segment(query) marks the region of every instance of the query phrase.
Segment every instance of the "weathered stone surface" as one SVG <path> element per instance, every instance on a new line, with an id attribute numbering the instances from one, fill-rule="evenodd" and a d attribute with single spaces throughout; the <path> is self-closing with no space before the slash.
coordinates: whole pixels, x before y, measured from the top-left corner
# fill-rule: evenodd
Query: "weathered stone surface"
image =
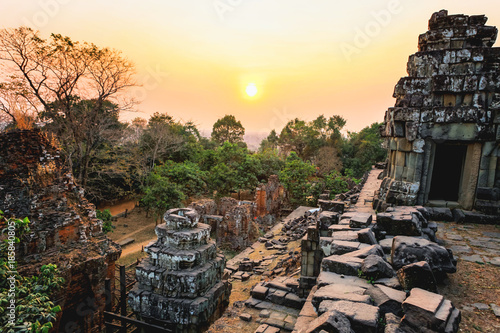
<path id="1" fill-rule="evenodd" d="M 115 262 L 121 254 L 121 247 L 109 239 L 102 231 L 103 222 L 96 217 L 95 206 L 85 198 L 84 189 L 77 184 L 60 150 L 55 142 L 40 130 L 12 130 L 0 133 L 0 208 L 5 217 L 28 218 L 30 231 L 16 246 L 17 271 L 22 276 L 38 276 L 42 265 L 56 264 L 65 281 L 58 293 L 57 302 L 62 308 L 54 324 L 54 331 L 66 330 L 66 325 L 70 325 L 74 331 L 84 331 L 90 327 L 100 330 L 104 329 L 102 314 L 105 308 L 106 300 L 104 289 L 106 277 L 115 280 Z M 82 304 L 86 304 L 86 309 L 82 311 Z M 91 311 L 87 310 L 89 306 L 93 307 Z M 116 284 L 110 283 L 113 289 Z"/>
<path id="2" fill-rule="evenodd" d="M 383 285 L 376 285 L 371 287 L 366 290 L 366 294 L 370 296 L 373 301 L 374 305 L 378 306 L 380 310 L 381 314 L 392 313 L 398 316 L 402 316 L 402 304 L 406 298 L 406 293 L 395 289 L 389 288 Z"/>
<path id="3" fill-rule="evenodd" d="M 424 328 L 439 332 L 457 332 L 460 319 L 460 312 L 454 307 L 450 301 L 443 298 L 443 296 L 429 292 L 419 288 L 415 288 L 411 290 L 410 295 L 403 303 L 402 307 L 405 314 L 401 324 L 401 329 L 411 332 Z"/>
<path id="4" fill-rule="evenodd" d="M 327 285 L 336 284 L 343 284 L 360 287 L 362 288 L 366 288 L 367 284 L 365 279 L 360 278 L 356 276 L 351 276 L 339 274 L 331 272 L 322 271 L 319 275 L 317 279 L 317 283 L 318 287 L 322 287 Z"/>
<path id="5" fill-rule="evenodd" d="M 369 245 L 358 242 L 335 240 L 331 237 L 321 237 L 319 245 L 321 248 L 325 256 L 329 256 L 334 254 L 339 255 L 350 253 L 364 248 L 369 247 Z"/>
<path id="6" fill-rule="evenodd" d="M 485 25 L 486 16 L 449 15 L 445 10 L 433 14 L 429 22 L 429 31 L 419 36 L 419 51 L 409 57 L 407 68 L 408 76 L 400 79 L 394 88 L 395 107 L 387 109 L 380 135 L 387 138 L 387 145 L 389 149 L 387 173 L 381 185 L 378 198 L 374 198 L 375 208 L 381 211 L 392 205 L 403 206 L 423 205 L 429 203 L 442 207 L 458 204 L 467 210 L 481 211 L 490 216 L 500 216 L 500 204 L 498 186 L 499 165 L 494 161 L 499 155 L 491 148 L 497 145 L 500 132 L 496 115 L 500 106 L 499 68 L 490 64 L 499 64 L 500 54 L 497 48 L 492 48 L 498 33 L 497 27 Z M 449 208 L 430 210 L 431 219 L 450 220 Z M 394 235 L 418 236 L 415 226 L 406 233 L 394 233 Z M 410 221 L 406 221 L 405 225 L 412 227 Z"/>
<path id="7" fill-rule="evenodd" d="M 387 232 L 388 234 L 393 235 L 420 236 L 422 233 L 422 223 L 415 211 L 417 210 L 400 207 L 398 207 L 395 211 L 391 212 L 381 213 L 377 214 L 377 223 L 378 227 Z"/>
<path id="8" fill-rule="evenodd" d="M 349 221 L 349 226 L 352 228 L 365 228 L 369 226 L 372 222 L 372 214 L 368 213 L 357 213 L 353 215 L 352 215 Z"/>
<path id="9" fill-rule="evenodd" d="M 361 268 L 363 261 L 363 259 L 346 255 L 339 256 L 337 255 L 333 255 L 323 259 L 321 263 L 322 270 L 328 272 L 333 272 L 339 274 L 354 276 L 358 276 L 358 272 Z"/>
<path id="10" fill-rule="evenodd" d="M 341 214 L 345 213 L 344 212 L 345 206 L 344 202 L 339 201 L 323 200 L 318 200 L 318 204 L 322 211 L 326 211 L 335 212 Z"/>
<path id="11" fill-rule="evenodd" d="M 395 276 L 395 272 L 391 265 L 388 263 L 381 257 L 377 255 L 370 255 L 364 259 L 361 268 L 363 275 L 369 278 L 377 279 L 382 278 L 390 278 Z"/>
<path id="12" fill-rule="evenodd" d="M 318 219 L 318 228 L 321 230 L 327 230 L 330 226 L 338 224 L 339 220 L 339 213 L 327 211 L 323 211 L 319 214 Z"/>
<path id="13" fill-rule="evenodd" d="M 321 287 L 315 292 L 312 300 L 312 304 L 317 308 L 322 301 L 327 300 L 344 300 L 354 302 L 359 302 L 369 304 L 371 304 L 370 300 L 370 296 L 364 295 L 366 288 L 364 288 L 347 284 L 334 284 L 322 287 Z"/>
<path id="14" fill-rule="evenodd" d="M 146 251 L 150 256 L 142 261 L 136 268 L 136 276 L 137 282 L 129 294 L 128 301 L 131 308 L 142 318 L 147 321 L 160 321 L 168 325 L 174 325 L 180 330 L 189 330 L 195 327 L 203 327 L 213 320 L 215 315 L 221 314 L 223 308 L 228 305 L 231 286 L 227 281 L 221 281 L 225 268 L 226 261 L 223 255 L 216 253 L 214 242 L 210 240 L 210 225 L 198 223 L 199 215 L 194 209 L 171 209 L 164 216 L 165 223 L 156 227 L 157 241 L 146 247 Z M 249 277 L 248 273 L 239 272 L 242 280 Z"/>
<path id="15" fill-rule="evenodd" d="M 375 235 L 370 228 L 364 228 L 366 229 L 359 230 L 358 233 L 358 238 L 359 242 L 369 244 L 371 245 L 378 244 Z"/>
<path id="16" fill-rule="evenodd" d="M 366 304 L 346 301 L 335 301 L 325 300 L 319 304 L 318 312 L 320 315 L 329 311 L 337 311 L 345 315 L 351 323 L 352 329 L 356 332 L 360 332 L 373 333 L 377 332 L 379 317 L 379 311 L 378 307 Z"/>
<path id="17" fill-rule="evenodd" d="M 436 280 L 432 271 L 429 265 L 426 261 L 421 261 L 404 266 L 396 272 L 401 285 L 404 290 L 410 290 L 414 288 L 420 288 L 432 292 L 437 293 L 437 285 Z"/>
<path id="18" fill-rule="evenodd" d="M 379 245 L 370 245 L 372 246 L 367 246 L 359 250 L 348 253 L 349 256 L 351 256 L 363 259 L 371 255 L 376 255 L 381 257 L 385 256 L 384 252 L 381 246 Z"/>
<path id="19" fill-rule="evenodd" d="M 355 333 L 351 328 L 351 324 L 344 314 L 338 311 L 332 310 L 333 311 L 328 311 L 312 321 L 308 327 L 304 330 L 297 333 L 319 333 L 323 331 L 334 333 Z"/>
<path id="20" fill-rule="evenodd" d="M 456 272 L 456 267 L 455 262 L 451 253 L 443 247 L 437 244 L 424 239 L 402 236 L 396 236 L 393 241 L 393 246 L 391 256 L 392 264 L 396 270 L 398 270 L 406 265 L 420 261 L 426 261 L 434 273 L 452 273 Z"/>

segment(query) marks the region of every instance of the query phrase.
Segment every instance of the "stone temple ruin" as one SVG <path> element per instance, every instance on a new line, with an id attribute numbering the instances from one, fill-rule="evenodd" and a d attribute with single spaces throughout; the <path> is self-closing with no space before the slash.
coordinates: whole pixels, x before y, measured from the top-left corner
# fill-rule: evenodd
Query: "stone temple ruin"
<path id="1" fill-rule="evenodd" d="M 173 329 L 177 332 L 197 332 L 220 315 L 228 303 L 231 290 L 231 283 L 222 280 L 226 262 L 222 254 L 217 253 L 216 242 L 210 239 L 210 226 L 199 222 L 199 214 L 193 209 L 171 209 L 164 214 L 164 223 L 155 227 L 158 240 L 144 249 L 150 256 L 143 260 L 136 268 L 137 283 L 129 294 L 129 305 L 145 321 Z"/>
<path id="2" fill-rule="evenodd" d="M 500 215 L 500 74 L 500 48 L 492 48 L 497 36 L 497 27 L 484 25 L 488 19 L 484 16 L 450 15 L 443 10 L 433 14 L 429 22 L 429 31 L 419 36 L 418 52 L 410 56 L 407 67 L 408 75 L 397 83 L 394 93 L 396 104 L 386 112 L 382 134 L 385 138 L 389 152 L 387 173 L 381 187 L 378 205 L 379 210 L 391 205 L 429 205 L 470 210 L 475 209 L 491 215 Z"/>
<path id="3" fill-rule="evenodd" d="M 108 277 L 114 290 L 115 272 L 115 262 L 120 256 L 121 248 L 102 233 L 102 221 L 96 218 L 95 206 L 85 199 L 83 189 L 76 185 L 72 175 L 55 144 L 39 130 L 31 131 L 14 131 L 0 134 L 0 146 L 2 150 L 0 158 L 0 208 L 6 215 L 20 218 L 29 217 L 31 231 L 28 238 L 22 240 L 17 247 L 18 272 L 23 276 L 36 276 L 41 266 L 50 263 L 56 264 L 66 282 L 55 297 L 55 303 L 61 306 L 62 310 L 55 325 L 54 331 L 60 332 L 75 331 L 88 332 L 103 328 L 103 311 L 109 298 L 105 297 L 105 281 Z"/>

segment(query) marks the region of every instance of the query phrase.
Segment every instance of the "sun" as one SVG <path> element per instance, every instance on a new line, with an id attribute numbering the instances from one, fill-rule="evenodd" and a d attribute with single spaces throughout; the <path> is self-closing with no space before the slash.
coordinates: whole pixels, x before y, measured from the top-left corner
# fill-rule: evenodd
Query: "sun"
<path id="1" fill-rule="evenodd" d="M 245 92 L 246 90 L 246 94 L 250 97 L 254 97 L 258 92 L 258 90 L 255 84 L 253 83 L 249 83 L 246 87 Z"/>

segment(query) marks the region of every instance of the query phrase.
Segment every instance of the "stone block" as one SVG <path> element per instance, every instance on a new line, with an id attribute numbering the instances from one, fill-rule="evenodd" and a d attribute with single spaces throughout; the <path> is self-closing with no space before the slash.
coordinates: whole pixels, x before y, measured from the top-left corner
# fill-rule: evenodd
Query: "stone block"
<path id="1" fill-rule="evenodd" d="M 369 228 L 364 228 L 366 229 L 359 230 L 358 233 L 358 239 L 360 243 L 371 244 L 369 245 L 374 245 L 378 244 L 375 235 L 371 229 Z"/>
<path id="2" fill-rule="evenodd" d="M 256 285 L 255 286 L 252 290 L 251 294 L 255 299 L 264 300 L 265 300 L 269 289 L 261 284 L 260 283 Z"/>
<path id="3" fill-rule="evenodd" d="M 397 270 L 408 264 L 414 263 L 420 261 L 426 261 L 429 265 L 433 273 L 452 273 L 456 272 L 456 263 L 449 251 L 443 247 L 437 244 L 424 239 L 412 237 L 401 236 L 397 236 L 394 238 L 391 256 L 391 261 L 393 266 Z"/>
<path id="4" fill-rule="evenodd" d="M 370 255 L 365 258 L 362 264 L 361 269 L 362 272 L 365 277 L 374 279 L 385 278 L 390 278 L 396 275 L 391 265 L 388 263 L 381 257 L 377 255 Z"/>
<path id="5" fill-rule="evenodd" d="M 422 261 L 406 265 L 399 269 L 397 273 L 398 278 L 401 285 L 404 290 L 410 290 L 414 288 L 420 288 L 432 292 L 437 293 L 437 283 L 433 273 L 429 265 L 426 261 Z"/>
<path id="6" fill-rule="evenodd" d="M 368 213 L 356 213 L 350 218 L 349 225 L 352 228 L 364 228 L 369 226 L 372 222 L 372 214 Z"/>
<path id="7" fill-rule="evenodd" d="M 332 310 L 337 311 L 345 315 L 350 321 L 352 329 L 356 332 L 376 333 L 378 328 L 379 316 L 379 311 L 378 307 L 362 303 L 343 301 L 334 301 L 326 300 L 320 303 L 318 311 L 320 315 Z"/>
<path id="8" fill-rule="evenodd" d="M 336 255 L 334 255 L 324 258 L 321 264 L 323 271 L 353 276 L 358 276 L 358 272 L 361 268 L 363 261 L 364 260 L 359 258 L 345 255 L 340 256 Z"/>
<path id="9" fill-rule="evenodd" d="M 366 288 L 361 287 L 348 284 L 332 284 L 320 288 L 315 292 L 312 301 L 312 303 L 315 308 L 318 308 L 320 303 L 325 300 L 343 300 L 353 302 L 360 302 L 362 303 L 371 304 L 370 297 L 369 295 L 365 295 Z"/>
<path id="10" fill-rule="evenodd" d="M 347 255 L 363 259 L 371 255 L 376 255 L 381 257 L 385 257 L 385 255 L 383 249 L 380 245 L 376 244 L 377 245 L 366 246 L 356 251 L 351 252 L 347 254 Z"/>
<path id="11" fill-rule="evenodd" d="M 376 285 L 371 287 L 366 290 L 366 294 L 370 296 L 373 301 L 374 305 L 378 306 L 380 310 L 381 314 L 392 313 L 395 315 L 400 316 L 402 315 L 402 304 L 406 298 L 406 293 L 402 291 L 387 287 L 383 285 Z"/>
<path id="12" fill-rule="evenodd" d="M 333 311 L 328 311 L 312 321 L 305 330 L 301 331 L 301 333 L 320 333 L 324 331 L 328 332 L 349 333 L 353 332 L 351 328 L 350 322 L 345 315 L 338 311 L 332 310 Z"/>
<path id="13" fill-rule="evenodd" d="M 345 206 L 344 202 L 339 201 L 323 200 L 318 200 L 318 204 L 320 208 L 324 211 L 336 212 L 340 214 L 344 214 Z"/>

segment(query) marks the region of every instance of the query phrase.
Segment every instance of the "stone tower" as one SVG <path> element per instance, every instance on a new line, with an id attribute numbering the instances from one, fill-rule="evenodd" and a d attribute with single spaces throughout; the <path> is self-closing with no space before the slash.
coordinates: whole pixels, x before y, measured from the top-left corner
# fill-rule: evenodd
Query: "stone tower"
<path id="1" fill-rule="evenodd" d="M 226 260 L 222 254 L 218 254 L 215 241 L 210 239 L 210 225 L 199 223 L 199 214 L 194 209 L 171 209 L 164 214 L 164 223 L 156 227 L 157 241 L 144 249 L 150 256 L 143 260 L 136 270 L 137 283 L 129 294 L 129 303 L 131 307 L 143 320 L 174 329 L 174 332 L 198 332 L 221 314 L 228 303 L 232 285 L 226 281 L 222 281 Z"/>
<path id="2" fill-rule="evenodd" d="M 388 169 L 380 190 L 379 210 L 384 204 L 407 205 L 420 205 L 431 204 L 435 206 L 460 207 L 468 210 L 475 209 L 494 215 L 500 214 L 500 149 L 500 48 L 492 48 L 497 36 L 497 27 L 484 25 L 488 19 L 484 16 L 450 15 L 443 10 L 433 14 L 429 22 L 429 31 L 420 35 L 418 45 L 419 51 L 410 57 L 407 66 L 408 76 L 400 79 L 395 88 L 396 105 L 386 112 L 382 135 L 386 140 L 388 151 Z"/>

